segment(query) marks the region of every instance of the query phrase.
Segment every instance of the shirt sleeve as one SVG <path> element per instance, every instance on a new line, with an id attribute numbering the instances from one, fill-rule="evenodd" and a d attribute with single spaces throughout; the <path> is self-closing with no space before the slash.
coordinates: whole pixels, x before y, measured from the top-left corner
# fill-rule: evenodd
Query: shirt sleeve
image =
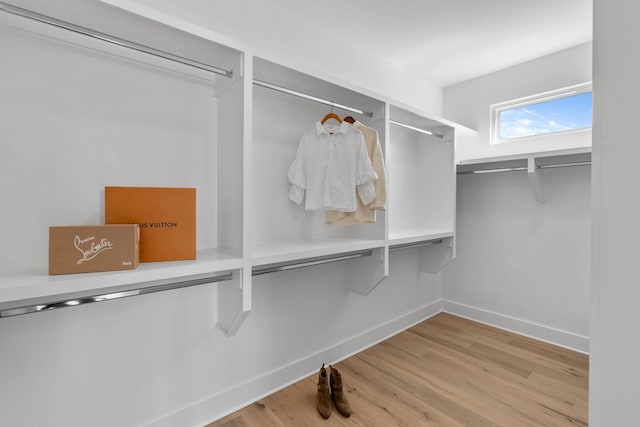
<path id="1" fill-rule="evenodd" d="M 304 161 L 305 155 L 305 146 L 306 146 L 304 138 L 302 138 L 298 146 L 297 154 L 288 171 L 288 179 L 290 184 L 289 195 L 290 200 L 297 204 L 302 204 L 305 196 L 306 182 L 306 178 Z"/>
<path id="2" fill-rule="evenodd" d="M 378 178 L 378 177 L 372 166 L 371 161 L 367 153 L 365 142 L 363 137 L 361 135 L 360 139 L 356 180 L 357 192 L 364 206 L 369 205 L 376 197 L 375 182 Z"/>

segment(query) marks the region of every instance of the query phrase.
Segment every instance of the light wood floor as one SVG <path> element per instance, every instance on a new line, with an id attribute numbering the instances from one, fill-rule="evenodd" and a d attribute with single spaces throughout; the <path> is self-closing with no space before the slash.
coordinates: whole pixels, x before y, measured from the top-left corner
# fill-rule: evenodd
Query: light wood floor
<path id="1" fill-rule="evenodd" d="M 305 379 L 212 424 L 207 427 L 282 426 L 506 426 L 587 426 L 588 356 L 443 313 L 335 365 L 340 371 L 354 415 L 346 419 L 334 410 L 329 420 L 322 419 L 315 408 L 317 374 Z"/>

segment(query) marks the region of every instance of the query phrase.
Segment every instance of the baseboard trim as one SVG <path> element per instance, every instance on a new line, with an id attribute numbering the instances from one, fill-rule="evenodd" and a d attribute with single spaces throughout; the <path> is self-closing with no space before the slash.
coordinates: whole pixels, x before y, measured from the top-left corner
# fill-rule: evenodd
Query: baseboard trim
<path id="1" fill-rule="evenodd" d="M 585 354 L 589 354 L 589 337 L 584 336 L 561 330 L 520 319 L 463 304 L 448 300 L 443 301 L 444 311 L 448 313 L 512 332 L 538 340 L 546 342 Z"/>
<path id="2" fill-rule="evenodd" d="M 439 300 L 434 302 L 334 345 L 322 351 L 286 365 L 204 399 L 146 424 L 147 427 L 167 427 L 204 426 L 244 407 L 254 402 L 311 375 L 317 371 L 322 363 L 334 363 L 347 358 L 443 311 L 443 301 Z"/>

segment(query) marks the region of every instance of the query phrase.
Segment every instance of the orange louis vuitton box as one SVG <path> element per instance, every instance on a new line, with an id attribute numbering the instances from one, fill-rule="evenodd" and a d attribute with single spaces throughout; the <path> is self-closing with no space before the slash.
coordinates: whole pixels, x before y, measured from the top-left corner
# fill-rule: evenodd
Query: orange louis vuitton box
<path id="1" fill-rule="evenodd" d="M 108 271 L 117 270 L 133 270 L 139 265 L 139 227 L 134 224 L 117 225 L 63 226 L 53 226 L 49 228 L 49 275 Z"/>
<path id="2" fill-rule="evenodd" d="M 148 262 L 196 259 L 196 188 L 131 187 L 105 187 L 105 223 L 112 224 L 134 223 L 140 225 L 140 262 Z"/>

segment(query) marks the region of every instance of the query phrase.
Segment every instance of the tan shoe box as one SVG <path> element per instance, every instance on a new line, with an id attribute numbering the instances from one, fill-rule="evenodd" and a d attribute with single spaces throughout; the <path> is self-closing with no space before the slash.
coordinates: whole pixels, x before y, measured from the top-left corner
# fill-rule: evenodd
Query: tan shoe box
<path id="1" fill-rule="evenodd" d="M 49 230 L 49 275 L 120 270 L 131 270 L 137 268 L 139 264 L 139 244 L 140 236 L 138 224 L 124 224 L 118 225 L 64 226 L 52 226 Z"/>

